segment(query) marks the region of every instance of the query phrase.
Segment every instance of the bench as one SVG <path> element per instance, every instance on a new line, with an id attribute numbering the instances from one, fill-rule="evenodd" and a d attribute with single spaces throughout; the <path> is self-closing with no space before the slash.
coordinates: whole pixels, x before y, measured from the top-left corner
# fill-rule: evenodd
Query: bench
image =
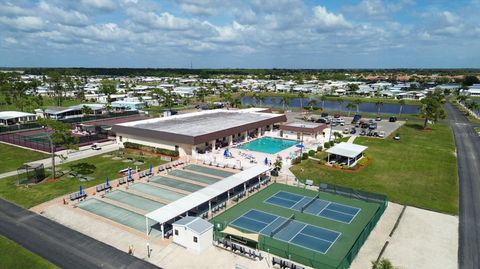
<path id="1" fill-rule="evenodd" d="M 109 190 L 112 189 L 111 185 L 106 183 L 96 186 L 96 191 L 97 193 L 105 190 Z"/>
<path id="2" fill-rule="evenodd" d="M 84 198 L 88 195 L 86 193 L 82 192 L 83 193 L 77 192 L 70 195 L 70 200 L 73 201 L 79 199 Z"/>

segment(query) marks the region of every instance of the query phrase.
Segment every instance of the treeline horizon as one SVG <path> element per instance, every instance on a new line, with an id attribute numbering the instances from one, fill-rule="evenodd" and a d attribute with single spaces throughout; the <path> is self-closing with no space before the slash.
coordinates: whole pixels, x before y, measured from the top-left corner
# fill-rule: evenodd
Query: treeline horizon
<path id="1" fill-rule="evenodd" d="M 53 72 L 57 72 L 63 75 L 82 76 L 152 76 L 165 77 L 174 76 L 197 75 L 202 78 L 209 78 L 213 76 L 226 75 L 239 75 L 244 76 L 251 75 L 260 76 L 273 79 L 278 76 L 301 75 L 320 75 L 333 74 L 332 78 L 338 77 L 343 77 L 345 73 L 387 75 L 396 74 L 415 75 L 430 75 L 434 74 L 445 75 L 476 75 L 480 73 L 480 68 L 393 68 L 377 69 L 367 68 L 363 69 L 359 68 L 351 69 L 292 69 L 283 68 L 261 69 L 239 68 L 143 68 L 98 68 L 76 67 L 68 68 L 44 67 L 46 68 L 37 67 L 33 68 L 29 67 L 21 68 L 23 67 L 0 67 L 0 71 L 23 71 L 23 73 L 33 75 L 47 75 Z"/>

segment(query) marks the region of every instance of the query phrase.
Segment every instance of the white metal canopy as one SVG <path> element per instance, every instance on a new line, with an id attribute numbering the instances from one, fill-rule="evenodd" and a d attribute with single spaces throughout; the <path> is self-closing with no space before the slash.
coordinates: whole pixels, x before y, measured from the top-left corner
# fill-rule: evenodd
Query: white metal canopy
<path id="1" fill-rule="evenodd" d="M 185 213 L 186 212 L 211 200 L 233 188 L 243 184 L 256 177 L 270 170 L 270 167 L 263 165 L 256 165 L 252 167 L 226 178 L 177 200 L 158 209 L 146 214 L 145 217 L 161 224 L 165 223 Z"/>
<path id="2" fill-rule="evenodd" d="M 350 143 L 342 142 L 329 149 L 326 152 L 330 154 L 333 154 L 342 156 L 350 158 L 354 158 L 360 154 L 368 148 L 368 147 L 356 144 Z"/>

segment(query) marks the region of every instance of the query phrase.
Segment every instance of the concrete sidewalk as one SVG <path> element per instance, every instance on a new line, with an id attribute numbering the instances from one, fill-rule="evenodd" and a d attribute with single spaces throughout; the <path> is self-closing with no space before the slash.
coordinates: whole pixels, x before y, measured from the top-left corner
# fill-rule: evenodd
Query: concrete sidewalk
<path id="1" fill-rule="evenodd" d="M 65 160 L 63 160 L 58 157 L 56 157 L 55 161 L 56 165 L 61 165 L 59 164 L 67 163 L 86 158 L 99 155 L 118 150 L 119 149 L 119 145 L 113 142 L 113 144 L 111 141 L 97 144 L 103 148 L 100 150 L 93 150 L 88 146 L 81 147 L 78 151 L 70 152 L 72 151 L 65 150 L 57 152 L 56 155 L 66 156 L 68 158 Z M 51 167 L 51 158 L 46 158 L 46 159 L 30 162 L 27 164 L 39 164 L 39 163 L 43 164 L 45 168 Z M 1 174 L 0 175 L 0 179 L 16 175 L 17 171 L 15 170 Z"/>

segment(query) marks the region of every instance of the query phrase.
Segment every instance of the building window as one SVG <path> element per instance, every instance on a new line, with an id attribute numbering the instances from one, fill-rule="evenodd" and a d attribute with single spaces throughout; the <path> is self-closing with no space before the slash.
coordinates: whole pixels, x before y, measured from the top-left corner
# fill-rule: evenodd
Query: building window
<path id="1" fill-rule="evenodd" d="M 193 242 L 198 243 L 198 239 L 195 235 L 193 238 Z"/>
<path id="2" fill-rule="evenodd" d="M 178 235 L 179 234 L 177 229 L 176 228 L 174 232 L 177 237 Z"/>

